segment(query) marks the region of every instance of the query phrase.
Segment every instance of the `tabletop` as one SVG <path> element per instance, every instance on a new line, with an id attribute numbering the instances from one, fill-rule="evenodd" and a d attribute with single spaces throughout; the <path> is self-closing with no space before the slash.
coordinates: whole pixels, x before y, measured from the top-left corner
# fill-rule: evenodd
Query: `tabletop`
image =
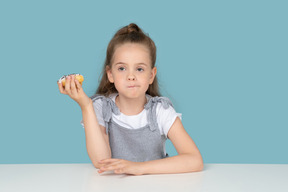
<path id="1" fill-rule="evenodd" d="M 204 169 L 200 172 L 189 173 L 169 174 L 142 175 L 137 176 L 122 174 L 116 174 L 112 171 L 106 172 L 99 174 L 97 169 L 91 164 L 0 164 L 0 191 L 7 192 L 25 191 L 34 192 L 49 192 L 67 192 L 85 192 L 100 191 L 98 192 L 112 191 L 139 192 L 143 191 L 148 192 L 158 191 L 173 192 L 197 191 L 214 192 L 231 192 L 244 191 L 263 192 L 267 191 L 288 192 L 288 164 L 204 164 Z"/>

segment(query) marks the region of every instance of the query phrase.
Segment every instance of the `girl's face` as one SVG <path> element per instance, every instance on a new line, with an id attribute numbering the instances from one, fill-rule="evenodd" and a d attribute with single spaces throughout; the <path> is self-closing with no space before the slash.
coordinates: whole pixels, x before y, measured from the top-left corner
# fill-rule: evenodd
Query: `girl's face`
<path id="1" fill-rule="evenodd" d="M 151 85 L 157 72 L 156 66 L 152 70 L 151 67 L 150 52 L 146 46 L 138 43 L 125 43 L 125 44 L 118 46 L 115 51 L 112 60 L 112 65 L 111 69 L 107 69 L 107 75 L 110 82 L 114 84 L 119 94 L 128 98 L 138 98 L 145 95 L 150 83 Z"/>

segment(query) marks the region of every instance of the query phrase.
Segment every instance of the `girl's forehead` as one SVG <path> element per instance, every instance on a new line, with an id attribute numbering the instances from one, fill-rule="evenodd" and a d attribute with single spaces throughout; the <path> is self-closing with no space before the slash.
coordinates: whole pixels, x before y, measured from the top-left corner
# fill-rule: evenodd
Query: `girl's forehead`
<path id="1" fill-rule="evenodd" d="M 123 44 L 117 45 L 116 44 L 114 53 L 119 52 L 130 51 L 132 50 L 133 52 L 133 50 L 147 53 L 149 54 L 149 50 L 147 46 L 139 43 L 125 43 Z"/>
<path id="2" fill-rule="evenodd" d="M 125 44 L 115 47 L 115 49 L 112 60 L 112 65 L 114 65 L 116 63 L 120 62 L 128 64 L 131 63 L 146 63 L 147 65 L 151 65 L 150 62 L 151 62 L 150 53 L 147 47 L 144 45 L 137 43 L 125 43 Z"/>

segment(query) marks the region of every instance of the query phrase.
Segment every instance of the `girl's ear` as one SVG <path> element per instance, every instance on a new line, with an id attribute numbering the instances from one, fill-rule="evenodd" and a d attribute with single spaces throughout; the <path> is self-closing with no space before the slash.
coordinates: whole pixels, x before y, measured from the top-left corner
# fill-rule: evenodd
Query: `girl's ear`
<path id="1" fill-rule="evenodd" d="M 149 84 L 152 84 L 157 73 L 157 69 L 158 68 L 154 67 L 151 72 L 150 81 L 149 79 Z"/>
<path id="2" fill-rule="evenodd" d="M 111 70 L 109 66 L 106 66 L 106 72 L 108 79 L 110 82 L 110 83 L 114 83 L 113 75 L 112 74 Z"/>

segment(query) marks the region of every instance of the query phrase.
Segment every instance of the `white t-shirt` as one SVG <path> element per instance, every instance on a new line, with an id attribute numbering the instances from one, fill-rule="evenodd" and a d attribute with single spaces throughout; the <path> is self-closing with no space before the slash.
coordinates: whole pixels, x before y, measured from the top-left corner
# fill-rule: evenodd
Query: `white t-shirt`
<path id="1" fill-rule="evenodd" d="M 156 113 L 158 126 L 160 130 L 161 135 L 165 134 L 166 139 L 169 130 L 176 119 L 178 116 L 182 121 L 182 114 L 175 111 L 174 108 L 169 105 L 169 109 L 164 109 L 164 108 L 161 103 L 158 103 L 156 109 Z M 147 119 L 147 110 L 143 108 L 143 111 L 136 115 L 128 116 L 120 112 L 120 115 L 116 115 L 112 112 L 112 119 L 118 124 L 126 128 L 131 129 L 135 129 L 143 127 L 148 124 Z M 93 101 L 93 106 L 97 117 L 98 123 L 104 127 L 105 127 L 105 123 L 103 119 L 102 112 L 102 99 L 98 99 Z M 119 93 L 115 93 L 108 96 L 115 102 L 116 97 Z M 81 123 L 84 129 L 84 127 L 83 120 L 81 120 Z M 146 96 L 146 97 L 148 101 L 148 96 Z"/>

